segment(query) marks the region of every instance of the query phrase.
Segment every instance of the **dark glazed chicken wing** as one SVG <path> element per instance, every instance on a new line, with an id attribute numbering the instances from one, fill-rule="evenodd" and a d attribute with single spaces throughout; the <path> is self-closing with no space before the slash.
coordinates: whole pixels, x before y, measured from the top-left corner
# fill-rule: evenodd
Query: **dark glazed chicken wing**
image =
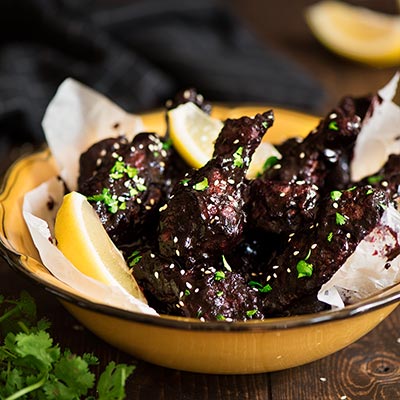
<path id="1" fill-rule="evenodd" d="M 322 201 L 316 221 L 302 229 L 289 235 L 288 244 L 284 250 L 270 261 L 260 282 L 261 285 L 269 284 L 272 288 L 264 297 L 264 306 L 263 310 L 265 315 L 288 315 L 297 314 L 304 310 L 310 312 L 318 310 L 317 292 L 323 284 L 327 282 L 353 252 L 362 239 L 378 225 L 385 208 L 389 205 L 386 193 L 379 189 L 372 189 L 370 185 L 339 191 L 333 191 Z"/>
<path id="2" fill-rule="evenodd" d="M 158 221 L 158 208 L 165 202 L 172 183 L 168 167 L 171 156 L 171 150 L 165 148 L 163 140 L 151 133 L 139 133 L 130 143 L 123 137 L 115 139 L 106 139 L 97 143 L 83 153 L 80 159 L 80 175 L 78 183 L 78 189 L 82 194 L 86 195 L 98 214 L 107 232 L 117 246 L 133 241 L 141 235 L 146 235 L 157 227 Z"/>
<path id="3" fill-rule="evenodd" d="M 227 120 L 221 132 L 216 141 L 213 157 L 205 166 L 189 175 L 178 185 L 174 189 L 166 209 L 161 213 L 159 243 L 160 253 L 166 257 L 177 257 L 186 268 L 191 266 L 214 259 L 235 246 L 241 239 L 246 218 L 244 207 L 248 199 L 249 193 L 249 185 L 245 176 L 253 153 L 259 144 L 268 127 L 273 124 L 273 115 L 271 111 L 256 115 L 253 119 L 245 117 L 235 120 Z"/>
<path id="4" fill-rule="evenodd" d="M 369 116 L 378 100 L 377 97 L 354 99 L 346 96 L 341 102 L 304 140 L 291 139 L 277 147 L 283 158 L 265 171 L 261 178 L 252 181 L 250 212 L 251 222 L 256 226 L 270 232 L 283 233 L 297 230 L 302 224 L 315 220 L 319 198 L 334 188 L 344 188 L 348 186 L 350 181 L 349 172 L 349 164 L 356 139 L 361 127 L 362 121 Z"/>

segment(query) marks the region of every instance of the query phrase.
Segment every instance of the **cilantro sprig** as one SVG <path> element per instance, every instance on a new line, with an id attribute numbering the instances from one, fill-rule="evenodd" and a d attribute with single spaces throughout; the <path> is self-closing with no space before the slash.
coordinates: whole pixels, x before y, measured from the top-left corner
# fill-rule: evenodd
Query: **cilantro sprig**
<path id="1" fill-rule="evenodd" d="M 89 396 L 89 391 L 95 389 L 98 400 L 121 400 L 125 398 L 125 384 L 135 367 L 110 362 L 99 378 L 97 385 L 95 374 L 89 369 L 98 363 L 98 359 L 92 354 L 77 355 L 66 349 L 61 349 L 59 344 L 55 344 L 48 331 L 50 323 L 44 319 L 38 320 L 35 301 L 28 293 L 22 292 L 19 299 L 15 300 L 6 299 L 0 295 L 0 398 L 10 400 L 20 399 L 47 400 L 77 400 L 81 399 L 94 400 L 94 396 Z"/>

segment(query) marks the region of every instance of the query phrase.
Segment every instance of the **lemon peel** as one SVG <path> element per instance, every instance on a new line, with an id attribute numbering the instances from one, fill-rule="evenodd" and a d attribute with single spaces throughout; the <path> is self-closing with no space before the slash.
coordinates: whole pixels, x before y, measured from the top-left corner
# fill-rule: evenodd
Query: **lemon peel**
<path id="1" fill-rule="evenodd" d="M 366 8 L 352 5 L 333 0 L 325 0 L 310 6 L 306 9 L 305 16 L 308 26 L 317 39 L 325 46 L 333 52 L 346 58 L 373 66 L 379 67 L 400 66 L 400 16 L 380 13 Z"/>

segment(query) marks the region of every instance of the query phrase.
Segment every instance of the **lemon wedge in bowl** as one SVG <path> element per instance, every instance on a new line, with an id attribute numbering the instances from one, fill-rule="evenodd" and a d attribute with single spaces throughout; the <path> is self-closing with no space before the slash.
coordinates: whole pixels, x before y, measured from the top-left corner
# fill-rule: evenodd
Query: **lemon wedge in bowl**
<path id="1" fill-rule="evenodd" d="M 168 129 L 174 146 L 187 163 L 194 168 L 201 168 L 212 156 L 214 146 L 214 142 L 223 127 L 222 121 L 209 115 L 203 111 L 193 103 L 188 102 L 168 111 Z"/>
<path id="2" fill-rule="evenodd" d="M 54 230 L 58 248 L 71 263 L 80 271 L 90 277 L 106 284 L 113 286 L 117 286 L 125 292 L 146 303 L 148 303 L 131 273 L 121 253 L 110 239 L 94 209 L 83 195 L 77 192 L 71 192 L 64 196 L 63 201 L 57 213 L 55 223 Z"/>
<path id="3" fill-rule="evenodd" d="M 316 38 L 329 49 L 337 54 L 352 60 L 378 67 L 400 66 L 400 15 L 389 15 L 370 10 L 366 8 L 352 5 L 332 0 L 325 0 L 308 7 L 305 14 L 307 23 Z"/>

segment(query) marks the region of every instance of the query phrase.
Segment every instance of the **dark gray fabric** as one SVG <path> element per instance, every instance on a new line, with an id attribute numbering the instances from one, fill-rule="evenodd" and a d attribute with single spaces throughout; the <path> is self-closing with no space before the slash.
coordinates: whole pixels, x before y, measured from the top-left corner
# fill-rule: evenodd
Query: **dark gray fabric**
<path id="1" fill-rule="evenodd" d="M 309 111 L 317 111 L 323 94 L 319 84 L 297 65 L 262 45 L 229 10 L 225 4 L 216 1 L 158 0 L 129 1 L 117 0 L 86 0 L 1 0 L 0 5 L 0 131 L 3 139 L 2 146 L 6 143 L 42 142 L 43 135 L 40 124 L 45 108 L 58 86 L 66 77 L 71 76 L 103 93 L 128 111 L 137 112 L 161 105 L 178 90 L 190 86 L 195 87 L 211 101 L 262 102 L 298 108 Z"/>

